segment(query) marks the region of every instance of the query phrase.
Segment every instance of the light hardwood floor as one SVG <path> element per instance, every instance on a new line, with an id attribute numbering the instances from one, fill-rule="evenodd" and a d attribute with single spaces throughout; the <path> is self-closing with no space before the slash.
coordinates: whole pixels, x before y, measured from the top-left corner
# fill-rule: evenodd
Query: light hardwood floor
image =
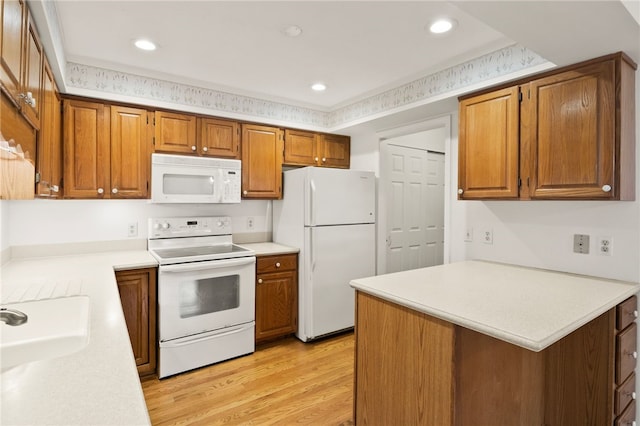
<path id="1" fill-rule="evenodd" d="M 144 380 L 142 385 L 151 420 L 153 425 L 288 425 L 296 424 L 321 425 L 352 425 L 354 349 L 354 333 L 348 333 L 310 343 L 303 343 L 293 337 L 258 346 L 254 354 L 227 361 L 161 380 L 155 378 Z"/>

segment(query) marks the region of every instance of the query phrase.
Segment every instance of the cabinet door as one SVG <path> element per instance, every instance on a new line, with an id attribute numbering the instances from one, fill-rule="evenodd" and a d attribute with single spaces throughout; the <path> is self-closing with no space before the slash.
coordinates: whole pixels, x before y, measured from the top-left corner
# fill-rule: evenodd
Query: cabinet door
<path id="1" fill-rule="evenodd" d="M 286 271 L 284 272 L 262 274 L 257 276 L 256 299 L 256 343 L 262 341 L 294 333 L 297 325 L 297 271 Z"/>
<path id="2" fill-rule="evenodd" d="M 132 348 L 139 374 L 143 375 L 155 373 L 156 366 L 156 269 L 142 269 L 141 270 L 119 271 L 115 273 L 123 311 L 128 330 Z"/>
<path id="3" fill-rule="evenodd" d="M 101 103 L 72 100 L 64 100 L 64 170 L 65 198 L 104 198 L 110 189 L 110 185 L 109 108 Z"/>
<path id="4" fill-rule="evenodd" d="M 8 94 L 10 100 L 19 106 L 19 94 L 21 93 L 22 75 L 22 63 L 24 48 L 24 28 L 26 17 L 26 3 L 22 0 L 1 0 L 2 22 L 0 44 L 0 86 L 4 92 Z"/>
<path id="5" fill-rule="evenodd" d="M 283 149 L 282 132 L 279 128 L 246 124 L 242 126 L 242 189 L 244 198 L 279 199 L 282 195 L 282 169 Z"/>
<path id="6" fill-rule="evenodd" d="M 232 121 L 207 118 L 201 118 L 199 121 L 199 154 L 215 157 L 221 157 L 237 159 L 240 157 L 239 134 L 239 126 L 237 122 Z"/>
<path id="7" fill-rule="evenodd" d="M 110 198 L 144 198 L 148 197 L 149 161 L 148 149 L 149 141 L 149 125 L 148 112 L 143 109 L 131 108 L 119 106 L 111 106 L 111 177 Z"/>
<path id="8" fill-rule="evenodd" d="M 319 149 L 318 153 L 319 161 L 319 165 L 327 167 L 344 168 L 350 168 L 350 138 L 347 136 L 323 134 L 320 137 Z"/>
<path id="9" fill-rule="evenodd" d="M 614 178 L 616 141 L 615 126 L 615 66 L 614 59 L 561 73 L 528 83 L 525 102 L 529 102 L 528 117 L 530 123 L 529 132 L 522 134 L 530 139 L 531 171 L 531 198 L 537 198 L 614 199 L 616 186 Z"/>
<path id="10" fill-rule="evenodd" d="M 318 165 L 319 160 L 317 150 L 318 143 L 317 140 L 318 136 L 317 133 L 286 129 L 284 135 L 284 164 L 287 165 L 313 166 Z"/>
<path id="11" fill-rule="evenodd" d="M 503 199 L 518 198 L 519 158 L 519 87 L 513 87 L 465 99 L 459 103 L 459 176 L 458 191 L 460 199 Z"/>
<path id="12" fill-rule="evenodd" d="M 196 138 L 196 117 L 191 115 L 160 111 L 156 111 L 154 120 L 155 128 L 155 150 L 173 153 L 197 153 Z"/>
<path id="13" fill-rule="evenodd" d="M 36 189 L 36 195 L 43 197 L 59 197 L 61 194 L 62 143 L 61 145 L 61 100 L 50 67 L 45 60 L 43 78 L 43 89 L 41 113 L 41 127 L 38 133 L 37 150 L 37 168 L 40 179 Z"/>
<path id="14" fill-rule="evenodd" d="M 27 31 L 25 36 L 24 71 L 24 77 L 22 89 L 24 94 L 31 93 L 32 99 L 32 103 L 22 102 L 22 108 L 25 116 L 37 130 L 40 126 L 41 90 L 44 53 L 33 21 L 30 13 L 27 13 Z"/>

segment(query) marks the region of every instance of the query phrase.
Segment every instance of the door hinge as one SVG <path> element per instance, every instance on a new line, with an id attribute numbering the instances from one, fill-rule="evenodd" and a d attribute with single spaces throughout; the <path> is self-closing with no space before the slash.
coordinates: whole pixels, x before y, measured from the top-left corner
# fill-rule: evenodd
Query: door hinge
<path id="1" fill-rule="evenodd" d="M 146 120 L 146 124 L 149 124 L 149 118 L 147 115 Z"/>
<path id="2" fill-rule="evenodd" d="M 522 186 L 522 182 L 521 178 L 518 178 L 518 187 L 521 187 Z"/>
<path id="3" fill-rule="evenodd" d="M 37 184 L 41 181 L 41 177 L 40 172 L 36 172 L 35 175 L 35 183 Z"/>
<path id="4" fill-rule="evenodd" d="M 155 117 L 153 119 L 153 124 L 155 127 L 156 122 Z"/>
<path id="5" fill-rule="evenodd" d="M 519 92 L 519 101 L 522 102 L 523 100 L 523 96 L 522 92 Z"/>
<path id="6" fill-rule="evenodd" d="M 152 139 L 152 143 L 155 147 L 155 136 L 153 136 Z"/>

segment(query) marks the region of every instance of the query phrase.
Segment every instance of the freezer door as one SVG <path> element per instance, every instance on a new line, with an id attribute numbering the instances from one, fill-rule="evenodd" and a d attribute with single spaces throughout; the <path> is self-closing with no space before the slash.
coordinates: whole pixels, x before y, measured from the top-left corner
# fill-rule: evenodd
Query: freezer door
<path id="1" fill-rule="evenodd" d="M 305 225 L 312 226 L 370 223 L 375 223 L 375 176 L 373 172 L 324 168 L 309 168 L 306 184 L 305 211 Z"/>
<path id="2" fill-rule="evenodd" d="M 351 280 L 375 275 L 375 224 L 363 224 L 361 225 L 331 226 L 306 228 L 305 249 L 305 266 L 306 276 L 301 289 L 300 324 L 299 337 L 305 341 L 354 326 L 354 316 L 355 302 L 354 291 L 349 284 Z"/>

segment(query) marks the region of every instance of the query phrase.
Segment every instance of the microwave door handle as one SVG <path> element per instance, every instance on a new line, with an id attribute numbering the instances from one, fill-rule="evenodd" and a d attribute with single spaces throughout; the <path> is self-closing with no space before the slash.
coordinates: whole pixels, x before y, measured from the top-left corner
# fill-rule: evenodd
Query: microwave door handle
<path id="1" fill-rule="evenodd" d="M 255 263 L 255 257 L 243 257 L 245 258 L 220 260 L 215 261 L 199 262 L 170 265 L 160 265 L 160 272 L 185 272 L 216 269 L 253 264 Z"/>

